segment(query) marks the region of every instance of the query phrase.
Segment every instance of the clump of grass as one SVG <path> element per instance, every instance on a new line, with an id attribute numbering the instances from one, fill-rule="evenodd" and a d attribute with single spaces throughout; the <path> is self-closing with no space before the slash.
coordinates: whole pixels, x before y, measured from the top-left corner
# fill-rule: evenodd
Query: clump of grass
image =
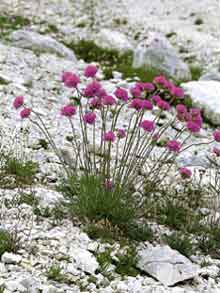
<path id="1" fill-rule="evenodd" d="M 217 224 L 212 226 L 206 227 L 203 228 L 203 233 L 200 233 L 200 234 L 197 238 L 198 243 L 198 247 L 203 253 L 208 254 L 215 258 L 216 257 L 218 257 L 220 250 L 220 233 L 219 224 L 218 226 Z"/>
<path id="2" fill-rule="evenodd" d="M 12 31 L 17 30 L 21 28 L 30 24 L 30 21 L 26 18 L 23 17 L 19 15 L 12 15 L 0 14 L 0 37 L 6 35 Z"/>
<path id="3" fill-rule="evenodd" d="M 133 52 L 129 51 L 122 53 L 115 49 L 110 49 L 102 48 L 96 45 L 93 41 L 88 41 L 82 40 L 76 43 L 65 44 L 69 47 L 74 51 L 77 57 L 82 59 L 89 63 L 94 61 L 99 62 L 103 69 L 103 74 L 104 72 L 105 79 L 109 79 L 113 77 L 112 72 L 114 71 L 118 71 L 122 73 L 124 78 L 132 78 L 137 77 L 141 80 L 150 81 L 152 80 L 154 76 L 158 74 L 157 70 L 152 69 L 143 67 L 139 68 L 132 68 L 133 56 Z"/>
<path id="4" fill-rule="evenodd" d="M 51 265 L 51 268 L 50 266 L 46 274 L 46 275 L 48 279 L 48 280 L 52 280 L 60 283 L 65 283 L 67 282 L 67 278 L 66 277 L 62 272 L 62 270 L 60 266 L 56 264 L 52 264 L 54 265 Z"/>
<path id="5" fill-rule="evenodd" d="M 16 252 L 19 245 L 18 240 L 16 240 L 16 236 L 15 238 L 12 234 L 5 230 L 1 229 L 0 230 L 0 257 L 6 252 Z"/>
<path id="6" fill-rule="evenodd" d="M 194 252 L 195 251 L 194 246 L 191 239 L 187 234 L 183 234 L 182 232 L 175 232 L 170 235 L 167 235 L 163 237 L 165 241 L 171 248 L 176 250 L 187 257 L 190 257 Z"/>
<path id="7" fill-rule="evenodd" d="M 203 68 L 201 66 L 197 65 L 191 65 L 190 67 L 192 78 L 192 80 L 200 80 L 198 79 L 202 76 Z"/>
<path id="8" fill-rule="evenodd" d="M 115 272 L 123 276 L 132 276 L 134 277 L 138 275 L 139 273 L 139 272 L 137 268 L 137 258 L 136 249 L 133 247 L 129 247 L 126 251 L 125 253 L 117 255 L 118 261 L 115 262 L 116 267 Z"/>

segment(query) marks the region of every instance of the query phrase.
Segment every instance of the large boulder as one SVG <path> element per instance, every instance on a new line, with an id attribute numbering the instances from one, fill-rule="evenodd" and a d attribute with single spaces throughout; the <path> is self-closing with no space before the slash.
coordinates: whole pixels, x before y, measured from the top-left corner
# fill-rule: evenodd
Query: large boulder
<path id="1" fill-rule="evenodd" d="M 132 46 L 127 37 L 123 33 L 116 31 L 115 31 L 108 29 L 102 29 L 97 35 L 95 41 L 96 44 L 101 47 L 110 49 L 109 48 L 118 50 L 123 52 L 125 51 L 132 50 Z"/>
<path id="2" fill-rule="evenodd" d="M 207 119 L 209 121 L 215 125 L 218 126 L 220 125 L 220 82 L 218 81 L 209 81 L 205 80 L 207 81 L 194 81 L 186 83 L 184 83 L 181 85 L 185 91 L 186 94 L 190 95 L 195 106 L 197 106 L 203 109 L 204 115 Z"/>
<path id="3" fill-rule="evenodd" d="M 36 32 L 25 30 L 16 30 L 18 31 L 14 31 L 11 35 L 11 39 L 17 47 L 19 47 L 27 49 L 39 51 L 39 52 L 54 53 L 69 60 L 76 62 L 76 58 L 75 55 L 72 50 L 69 49 L 65 46 L 53 38 L 49 36 L 42 35 Z"/>
<path id="4" fill-rule="evenodd" d="M 164 285 L 167 286 L 172 286 L 180 282 L 187 280 L 192 279 L 198 275 L 198 266 L 194 264 L 188 259 L 177 251 L 172 249 L 168 246 L 159 246 L 149 248 L 141 249 L 138 254 L 139 259 L 138 260 L 138 268 L 154 277 Z"/>
<path id="5" fill-rule="evenodd" d="M 144 66 L 157 69 L 159 73 L 162 73 L 177 80 L 191 80 L 191 73 L 189 68 L 187 64 L 179 57 L 177 52 L 164 35 L 156 32 L 149 32 L 147 38 L 138 45 L 134 52 L 133 65 L 136 68 Z"/>

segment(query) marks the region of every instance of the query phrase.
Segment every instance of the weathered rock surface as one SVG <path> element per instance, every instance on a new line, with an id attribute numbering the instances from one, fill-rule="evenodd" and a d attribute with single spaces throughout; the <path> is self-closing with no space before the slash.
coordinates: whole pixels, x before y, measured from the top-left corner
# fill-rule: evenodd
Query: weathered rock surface
<path id="1" fill-rule="evenodd" d="M 160 72 L 172 77 L 177 80 L 187 80 L 191 79 L 191 74 L 188 65 L 181 60 L 176 51 L 170 43 L 166 38 L 166 37 L 159 33 L 153 32 L 149 32 L 147 38 L 138 45 L 134 52 L 134 56 L 133 65 L 135 67 L 139 67 L 144 66 L 157 69 L 159 73 Z"/>
<path id="2" fill-rule="evenodd" d="M 220 124 L 220 82 L 218 81 L 191 81 L 193 82 L 183 83 L 182 86 L 184 89 L 186 94 L 190 95 L 192 99 L 194 104 L 204 110 L 204 114 L 207 119 L 212 123 L 215 125 L 219 126 Z"/>
<path id="3" fill-rule="evenodd" d="M 35 50 L 39 52 L 55 53 L 56 54 L 69 60 L 76 61 L 76 58 L 74 53 L 69 49 L 62 44 L 57 41 L 53 38 L 49 36 L 42 35 L 38 33 L 32 31 L 24 30 L 20 30 L 13 32 L 11 35 L 11 39 L 16 46 L 19 47 L 27 49 Z"/>
<path id="4" fill-rule="evenodd" d="M 139 255 L 138 267 L 142 270 L 146 272 L 151 275 L 163 284 L 167 286 L 171 286 L 177 283 L 185 280 L 192 279 L 198 275 L 198 266 L 193 264 L 190 260 L 185 257 L 175 250 L 172 249 L 168 246 L 156 246 L 156 247 L 140 250 Z"/>

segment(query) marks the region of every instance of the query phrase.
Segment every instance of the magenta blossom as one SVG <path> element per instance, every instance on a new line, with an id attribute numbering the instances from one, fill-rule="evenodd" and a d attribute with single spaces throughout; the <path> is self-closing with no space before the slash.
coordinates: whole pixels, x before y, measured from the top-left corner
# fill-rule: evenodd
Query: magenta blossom
<path id="1" fill-rule="evenodd" d="M 84 90 L 84 95 L 87 97 L 93 97 L 98 96 L 99 93 L 101 89 L 101 85 L 100 83 L 96 81 L 92 81 L 92 82 L 88 84 Z"/>
<path id="2" fill-rule="evenodd" d="M 213 133 L 214 140 L 218 142 L 220 142 L 220 130 L 215 130 Z"/>
<path id="3" fill-rule="evenodd" d="M 167 102 L 161 99 L 161 101 L 160 99 L 157 103 L 157 106 L 162 110 L 166 110 L 166 111 L 170 110 L 170 104 Z"/>
<path id="4" fill-rule="evenodd" d="M 116 100 L 113 96 L 109 95 L 106 95 L 103 99 L 103 103 L 104 105 L 111 106 L 116 104 Z"/>
<path id="5" fill-rule="evenodd" d="M 145 82 L 147 83 L 142 83 L 143 90 L 150 91 L 154 91 L 155 89 L 155 87 L 153 83 Z"/>
<path id="6" fill-rule="evenodd" d="M 142 99 L 138 98 L 134 98 L 131 102 L 129 106 L 129 107 L 134 109 L 138 111 L 140 111 L 142 108 Z"/>
<path id="7" fill-rule="evenodd" d="M 116 137 L 115 136 L 115 135 L 113 131 L 109 131 L 105 133 L 104 132 L 103 140 L 106 141 L 110 142 L 114 142 Z"/>
<path id="8" fill-rule="evenodd" d="M 213 148 L 213 152 L 218 158 L 220 155 L 220 149 L 216 147 Z"/>
<path id="9" fill-rule="evenodd" d="M 76 74 L 69 72 L 64 72 L 62 76 L 62 80 L 64 83 L 66 87 L 72 88 L 76 88 L 79 83 L 80 83 L 80 79 L 79 76 L 76 75 Z"/>
<path id="10" fill-rule="evenodd" d="M 16 109 L 20 108 L 24 103 L 24 97 L 22 96 L 17 96 L 14 101 L 13 103 L 13 107 Z"/>
<path id="11" fill-rule="evenodd" d="M 167 142 L 167 145 L 166 145 L 169 150 L 169 151 L 177 153 L 179 153 L 181 148 L 181 143 L 175 140 L 171 140 Z"/>
<path id="12" fill-rule="evenodd" d="M 83 117 L 83 121 L 88 124 L 94 124 L 96 119 L 96 113 L 94 112 L 90 112 L 86 113 Z"/>
<path id="13" fill-rule="evenodd" d="M 91 78 L 95 77 L 96 73 L 97 73 L 98 69 L 95 65 L 88 65 L 85 69 L 84 73 L 85 77 L 89 78 L 90 76 Z"/>
<path id="14" fill-rule="evenodd" d="M 153 108 L 153 104 L 148 100 L 142 100 L 142 109 L 147 110 L 152 110 Z"/>
<path id="15" fill-rule="evenodd" d="M 24 119 L 29 117 L 31 113 L 31 109 L 29 108 L 25 108 L 20 112 L 20 116 L 23 120 Z"/>
<path id="16" fill-rule="evenodd" d="M 117 137 L 120 139 L 122 139 L 126 137 L 126 133 L 124 129 L 117 129 Z"/>
<path id="17" fill-rule="evenodd" d="M 97 109 L 101 109 L 102 107 L 102 102 L 101 98 L 96 97 L 94 98 L 93 98 L 90 100 L 90 104 L 91 108 Z"/>
<path id="18" fill-rule="evenodd" d="M 98 90 L 97 97 L 102 98 L 104 98 L 107 94 L 106 90 L 103 88 L 102 87 L 99 91 Z"/>
<path id="19" fill-rule="evenodd" d="M 141 98 L 142 96 L 142 92 L 139 86 L 135 85 L 137 86 L 131 88 L 130 91 L 133 97 L 137 98 Z"/>
<path id="20" fill-rule="evenodd" d="M 129 99 L 127 90 L 126 90 L 123 88 L 117 88 L 114 93 L 117 98 L 125 102 L 129 101 L 127 100 Z"/>
<path id="21" fill-rule="evenodd" d="M 187 110 L 186 106 L 182 104 L 178 104 L 176 107 L 176 110 L 178 114 L 184 114 L 188 111 Z"/>
<path id="22" fill-rule="evenodd" d="M 192 171 L 189 169 L 185 167 L 183 167 L 179 169 L 179 172 L 183 179 L 187 179 L 191 178 L 192 174 Z"/>
<path id="23" fill-rule="evenodd" d="M 170 92 L 172 95 L 181 99 L 184 98 L 184 92 L 182 88 L 174 86 L 172 86 Z"/>
<path id="24" fill-rule="evenodd" d="M 200 123 L 197 123 L 193 121 L 188 121 L 186 126 L 189 131 L 193 133 L 198 133 L 200 131 L 201 127 Z"/>
<path id="25" fill-rule="evenodd" d="M 112 180 L 108 179 L 106 179 L 104 185 L 105 189 L 109 191 L 111 191 L 113 189 L 114 185 Z"/>
<path id="26" fill-rule="evenodd" d="M 152 132 L 155 128 L 155 123 L 152 121 L 147 120 L 143 120 L 140 124 L 140 127 L 144 129 L 144 131 L 148 132 Z"/>
<path id="27" fill-rule="evenodd" d="M 76 114 L 76 107 L 70 104 L 70 105 L 63 106 L 61 109 L 61 114 L 62 116 L 71 117 Z"/>
<path id="28" fill-rule="evenodd" d="M 166 78 L 162 75 L 158 75 L 160 76 L 156 76 L 153 81 L 154 83 L 164 86 L 166 86 L 168 82 Z"/>
<path id="29" fill-rule="evenodd" d="M 153 102 L 157 104 L 158 102 L 162 100 L 160 96 L 159 95 L 156 95 L 152 96 L 152 98 Z"/>

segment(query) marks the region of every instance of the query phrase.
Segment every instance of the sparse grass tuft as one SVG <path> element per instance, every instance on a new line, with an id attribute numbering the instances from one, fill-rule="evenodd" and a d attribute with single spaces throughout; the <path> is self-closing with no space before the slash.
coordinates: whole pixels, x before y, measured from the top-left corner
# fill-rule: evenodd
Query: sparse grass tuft
<path id="1" fill-rule="evenodd" d="M 30 24 L 30 22 L 28 19 L 18 15 L 12 15 L 0 14 L 0 37 L 5 36 L 12 31 L 17 30 L 21 28 Z"/>
<path id="2" fill-rule="evenodd" d="M 138 275 L 139 273 L 138 269 L 136 268 L 137 266 L 137 258 L 136 249 L 133 247 L 129 247 L 126 251 L 125 253 L 117 255 L 118 261 L 115 262 L 116 267 L 115 271 L 119 274 L 123 276 L 132 276 L 134 277 Z"/>
<path id="3" fill-rule="evenodd" d="M 15 237 L 12 236 L 8 231 L 1 229 L 0 230 L 0 257 L 6 252 L 16 252 L 17 248 L 18 248 L 19 244 Z"/>
<path id="4" fill-rule="evenodd" d="M 48 279 L 48 280 L 52 280 L 60 283 L 69 283 L 69 279 L 62 273 L 62 271 L 61 267 L 57 264 L 54 264 L 50 266 L 46 274 L 46 275 Z"/>

